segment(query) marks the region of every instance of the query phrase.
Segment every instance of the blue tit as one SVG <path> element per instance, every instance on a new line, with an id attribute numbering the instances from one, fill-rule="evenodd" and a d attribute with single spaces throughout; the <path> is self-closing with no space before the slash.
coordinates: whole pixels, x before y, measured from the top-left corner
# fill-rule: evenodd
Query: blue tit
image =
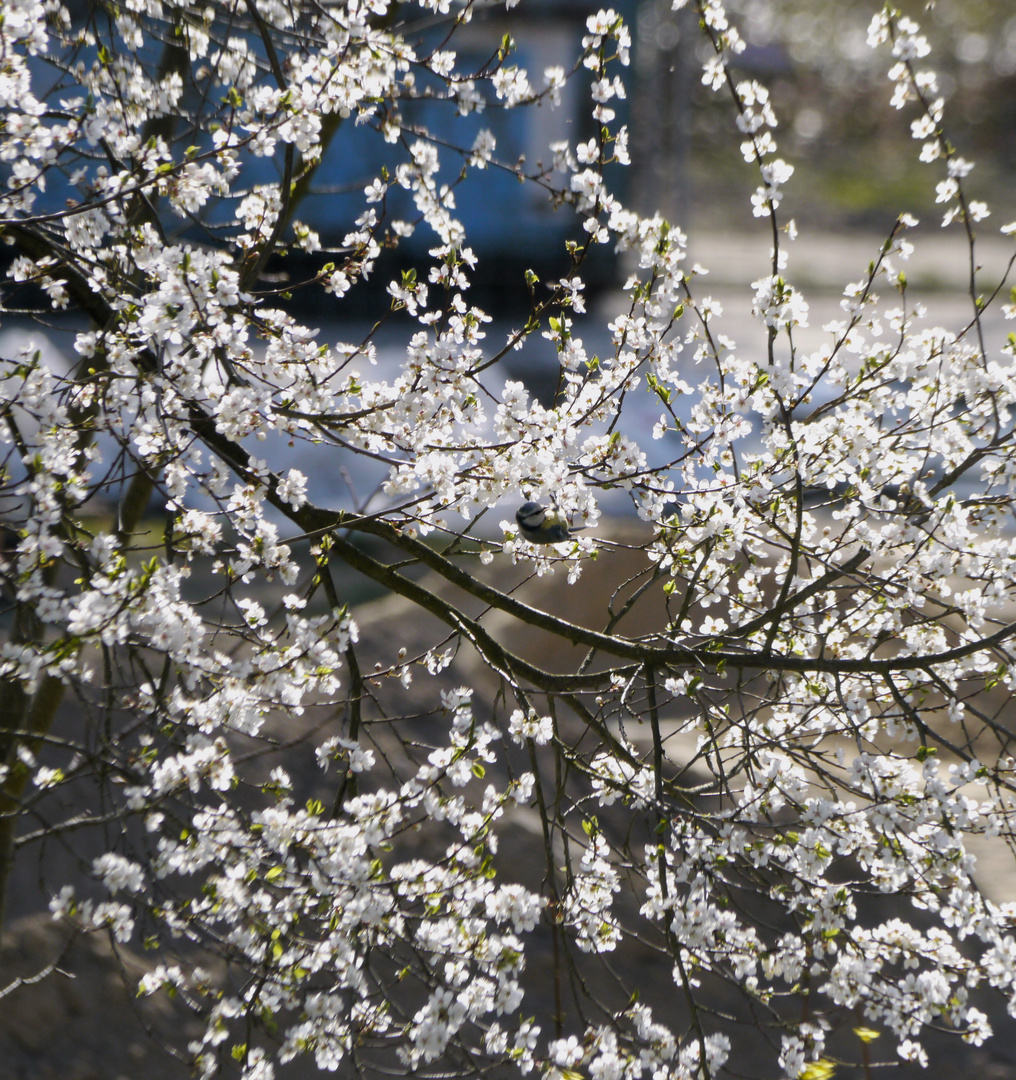
<path id="1" fill-rule="evenodd" d="M 534 502 L 526 502 L 516 513 L 516 520 L 521 534 L 526 540 L 536 544 L 554 544 L 572 539 L 572 531 L 577 531 L 581 526 L 571 529 L 565 519 L 561 517 L 556 508 L 543 506 Z"/>

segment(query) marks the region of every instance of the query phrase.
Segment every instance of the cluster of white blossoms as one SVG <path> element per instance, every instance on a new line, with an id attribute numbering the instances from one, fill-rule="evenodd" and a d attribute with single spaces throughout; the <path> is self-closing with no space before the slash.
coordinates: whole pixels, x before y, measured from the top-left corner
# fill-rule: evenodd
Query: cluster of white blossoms
<path id="1" fill-rule="evenodd" d="M 167 994 L 204 1017 L 204 1035 L 181 1048 L 204 1078 L 232 1063 L 249 1080 L 305 1054 L 323 1071 L 689 1080 L 778 1068 L 795 1078 L 826 1057 L 862 1057 L 845 1017 L 886 1033 L 887 1055 L 926 1062 L 926 1033 L 945 1026 L 977 1045 L 991 1033 L 974 991 L 1000 990 L 1016 1015 L 1016 907 L 982 895 L 970 846 L 1012 838 L 1016 785 L 1007 700 L 1016 681 L 1016 339 L 991 341 L 989 308 L 1016 316 L 1002 281 L 979 281 L 973 233 L 989 210 L 967 194 L 971 166 L 946 135 L 945 106 L 919 27 L 887 6 L 868 28 L 872 47 L 889 46 L 894 107 L 911 111 L 922 160 L 943 170 L 937 200 L 971 244 L 968 324 L 937 328 L 906 291 L 912 217 L 902 214 L 812 351 L 799 344 L 810 306 L 790 273 L 792 165 L 776 156 L 777 100 L 762 83 L 736 74 L 746 44 L 718 0 L 675 0 L 697 11 L 708 54 L 702 83 L 730 100 L 730 133 L 759 179 L 750 207 L 774 238 L 770 266 L 752 285 L 758 347 L 733 342 L 680 226 L 626 207 L 617 177 L 629 163 L 629 7 L 591 12 L 575 35 L 575 54 L 536 73 L 518 64 L 511 33 L 527 6 L 463 0 L 208 3 L 144 0 L 90 16 L 54 1 L 0 0 L 0 236 L 9 248 L 3 304 L 72 313 L 69 368 L 51 364 L 33 343 L 0 357 L 0 913 L 15 847 L 58 832 L 63 795 L 89 788 L 89 806 L 69 826 L 124 824 L 90 872 L 109 900 L 57 885 L 53 915 L 160 953 L 140 991 Z M 456 207 L 461 191 L 502 173 L 575 219 L 553 274 L 524 273 L 531 303 L 521 328 L 504 334 L 469 292 L 479 261 Z M 585 582 L 615 554 L 593 531 L 538 548 L 488 511 L 530 500 L 550 502 L 574 525 L 596 525 L 605 492 L 622 492 L 645 528 L 643 565 L 589 625 L 489 584 L 481 568 L 497 561 Z M 549 110 L 581 95 L 588 121 L 535 160 L 501 160 L 497 120 L 507 110 Z M 341 147 L 363 165 L 331 237 L 305 211 Z M 607 253 L 625 268 L 623 298 L 592 354 L 588 264 Z M 361 634 L 349 603 L 354 572 L 404 600 L 380 641 Z M 306 324 L 301 295 L 340 318 L 372 287 L 389 313 L 363 334 L 351 318 L 338 341 Z M 315 502 L 315 480 L 365 461 L 381 480 L 351 511 Z M 554 348 L 553 392 L 537 394 L 501 362 L 533 341 Z M 581 649 L 568 672 L 509 646 L 508 621 Z M 766 1030 L 769 1065 L 739 1042 L 737 1021 Z M 622 426 L 635 394 L 651 394 L 656 424 Z M 378 364 L 383 323 L 405 336 L 396 366 Z M 648 631 L 623 620 L 642 602 L 655 604 Z M 440 641 L 410 635 L 418 618 L 443 624 Z M 81 727 L 68 729 L 60 705 L 80 701 Z"/>

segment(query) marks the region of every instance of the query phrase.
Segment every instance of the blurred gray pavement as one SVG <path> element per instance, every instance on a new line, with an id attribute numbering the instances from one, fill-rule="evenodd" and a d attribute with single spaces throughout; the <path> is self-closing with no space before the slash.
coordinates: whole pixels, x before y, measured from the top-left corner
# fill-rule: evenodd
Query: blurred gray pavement
<path id="1" fill-rule="evenodd" d="M 714 327 L 734 341 L 739 355 L 761 361 L 767 346 L 764 326 L 751 312 L 753 293 L 750 283 L 771 273 L 771 238 L 763 225 L 751 233 L 689 232 L 687 268 L 697 264 L 708 273 L 697 276 L 691 288 L 696 299 L 711 297 L 719 302 L 723 310 Z M 840 305 L 847 285 L 867 278 L 870 264 L 879 256 L 885 237 L 872 232 L 824 235 L 804 231 L 794 242 L 781 235 L 781 245 L 789 257 L 784 277 L 800 291 L 809 306 L 808 326 L 795 329 L 794 338 L 798 350 L 807 353 L 830 341 L 831 334 L 821 327 L 847 317 Z M 943 231 L 933 222 L 903 231 L 903 237 L 914 245 L 914 252 L 907 261 L 894 256 L 894 267 L 907 275 L 906 305 L 910 311 L 919 303 L 927 310 L 922 323 L 960 333 L 970 325 L 975 310 L 970 289 L 970 256 L 965 234 L 957 225 Z M 1016 250 L 1016 238 L 999 235 L 1000 221 L 976 238 L 976 291 L 987 300 L 998 289 L 998 295 L 981 316 L 988 352 L 997 356 L 1009 332 L 1016 331 L 1016 320 L 1006 320 L 1001 308 L 1010 301 L 1011 279 L 999 290 Z M 628 305 L 619 290 L 600 295 L 591 314 L 604 326 Z M 899 306 L 900 297 L 883 276 L 872 290 L 880 298 L 879 311 Z"/>
<path id="2" fill-rule="evenodd" d="M 822 234 L 803 230 L 793 242 L 781 234 L 781 245 L 788 255 L 787 278 L 800 287 L 840 293 L 845 285 L 866 275 L 869 263 L 876 258 L 886 237 L 873 232 L 842 234 Z M 970 267 L 968 243 L 960 225 L 941 230 L 935 222 L 928 221 L 901 232 L 902 238 L 911 242 L 915 249 L 909 260 L 894 259 L 899 268 L 905 271 L 911 289 L 921 292 L 968 290 Z M 718 286 L 739 286 L 769 273 L 770 234 L 763 226 L 750 233 L 689 233 L 689 262 L 698 262 L 710 271 L 707 279 Z M 1016 250 L 1016 238 L 1002 236 L 997 230 L 1006 222 L 981 221 L 975 237 L 976 262 L 982 269 L 978 279 L 981 292 L 997 285 Z"/>

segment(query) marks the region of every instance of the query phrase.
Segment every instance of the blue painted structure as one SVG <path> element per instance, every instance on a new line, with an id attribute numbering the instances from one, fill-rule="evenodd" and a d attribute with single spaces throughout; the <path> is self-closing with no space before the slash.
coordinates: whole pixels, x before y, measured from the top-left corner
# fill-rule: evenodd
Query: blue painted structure
<path id="1" fill-rule="evenodd" d="M 489 83 L 477 83 L 489 103 L 482 112 L 459 116 L 453 102 L 439 99 L 399 102 L 407 125 L 423 128 L 438 141 L 441 164 L 439 183 L 453 184 L 462 170 L 464 157 L 451 147 L 468 149 L 481 129 L 488 128 L 496 138 L 495 160 L 510 166 L 524 158 L 524 172 L 535 172 L 538 162 L 549 163 L 548 145 L 559 140 L 575 142 L 595 136 L 589 89 L 592 74 L 583 68 L 569 78 L 556 109 L 547 104 L 505 109 L 496 101 Z M 499 258 L 508 266 L 566 266 L 564 241 L 583 238 L 581 225 L 568 207 L 555 209 L 545 188 L 531 182 L 522 183 L 511 171 L 491 166 L 484 170 L 471 169 L 465 182 L 455 189 L 455 217 L 463 224 L 469 245 L 482 262 Z M 542 87 L 545 67 L 559 64 L 569 73 L 580 55 L 587 17 L 603 7 L 597 0 L 537 0 L 507 12 L 500 3 L 475 17 L 472 23 L 456 31 L 451 44 L 457 55 L 457 71 L 476 71 L 488 67 L 505 33 L 511 34 L 516 46 L 505 62 L 526 69 L 534 86 Z M 363 208 L 363 188 L 386 168 L 390 176 L 409 155 L 405 145 L 386 143 L 377 131 L 349 120 L 331 138 L 314 179 L 295 216 L 320 234 L 325 247 L 340 243 Z M 439 240 L 423 222 L 411 238 L 401 239 L 399 261 L 421 260 Z M 386 205 L 389 218 L 413 220 L 418 216 L 409 194 L 390 184 Z M 607 281 L 612 275 L 612 260 L 599 251 L 589 267 L 592 277 Z M 609 166 L 611 189 L 625 196 L 626 169 Z M 613 6 L 631 24 L 638 0 L 625 0 Z M 419 52 L 424 55 L 429 35 L 441 42 L 448 29 L 446 22 L 424 36 Z M 277 160 L 263 179 L 278 179 L 282 170 Z M 621 113 L 627 102 L 615 99 L 610 105 Z M 417 137 L 406 129 L 404 139 L 411 144 Z M 267 164 L 252 162 L 254 175 Z M 615 64 L 616 73 L 632 72 Z M 568 179 L 557 173 L 555 183 Z"/>
<path id="2" fill-rule="evenodd" d="M 580 223 L 569 207 L 555 209 L 546 190 L 535 182 L 522 183 L 512 172 L 491 166 L 482 171 L 473 169 L 456 191 L 455 215 L 464 225 L 468 243 L 482 263 L 477 280 L 495 286 L 531 265 L 542 277 L 567 270 L 566 239 L 585 239 Z M 589 88 L 592 73 L 582 68 L 568 79 L 558 108 L 545 104 L 504 110 L 487 82 L 476 83 L 489 103 L 483 111 L 460 117 L 452 101 L 436 99 L 400 102 L 407 123 L 425 129 L 441 144 L 439 182 L 453 185 L 462 170 L 464 157 L 451 147 L 469 148 L 480 128 L 490 128 L 496 139 L 495 159 L 512 165 L 524 158 L 527 174 L 549 159 L 548 144 L 562 139 L 573 145 L 594 135 Z M 456 30 L 451 41 L 459 71 L 488 70 L 506 33 L 517 43 L 505 62 L 526 69 L 534 86 L 542 87 L 544 68 L 557 64 L 570 71 L 579 57 L 588 16 L 601 9 L 600 0 L 525 0 L 509 12 L 500 1 L 478 10 L 472 22 Z M 364 208 L 363 188 L 386 168 L 390 175 L 409 157 L 406 145 L 387 143 L 376 129 L 349 118 L 328 141 L 325 155 L 294 217 L 319 233 L 325 248 L 339 246 Z M 242 152 L 237 194 L 213 201 L 189 223 L 159 210 L 169 236 L 214 243 L 238 230 L 233 223 L 241 195 L 255 186 L 282 178 L 283 149 L 280 143 L 273 160 Z M 87 203 L 91 195 L 88 181 L 94 169 L 108 165 L 98 148 L 89 161 L 72 151 L 58 169 L 52 169 L 34 207 L 36 213 L 60 211 L 71 200 Z M 420 263 L 439 240 L 426 224 L 420 223 L 413 236 L 401 241 L 393 263 Z M 47 82 L 58 87 L 54 96 L 81 92 L 58 68 L 39 57 L 32 61 L 40 97 Z M 420 55 L 444 42 L 451 24 L 445 17 L 410 33 Z M 387 198 L 387 218 L 414 220 L 418 216 L 409 194 L 391 184 Z M 606 250 L 597 250 L 583 270 L 592 285 L 611 281 L 614 261 Z M 189 142 L 210 146 L 208 133 L 173 131 L 175 154 Z M 157 71 L 162 43 L 146 41 L 141 61 Z M 614 7 L 631 25 L 639 0 L 615 0 Z M 625 196 L 625 169 L 611 166 L 611 189 Z M 85 6 L 72 3 L 77 18 L 85 18 Z M 76 172 L 83 177 L 73 189 L 68 178 Z M 9 165 L 0 169 L 0 183 L 10 174 Z M 250 41 L 263 53 L 259 38 L 252 32 Z M 611 107 L 623 111 L 626 102 L 613 100 Z M 406 130 L 407 144 L 417 137 Z"/>

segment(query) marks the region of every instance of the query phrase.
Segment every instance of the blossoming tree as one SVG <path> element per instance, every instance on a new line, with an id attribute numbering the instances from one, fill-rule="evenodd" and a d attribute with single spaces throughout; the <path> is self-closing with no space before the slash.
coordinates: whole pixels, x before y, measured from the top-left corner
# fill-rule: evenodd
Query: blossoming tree
<path id="1" fill-rule="evenodd" d="M 909 215 L 901 215 L 813 352 L 797 344 L 809 308 L 793 276 L 795 226 L 783 209 L 792 167 L 777 155 L 775 110 L 766 88 L 737 74 L 743 42 L 717 0 L 696 0 L 708 85 L 730 102 L 731 130 L 760 179 L 751 205 L 772 240 L 771 271 L 753 285 L 757 342 L 731 341 L 678 225 L 628 210 L 610 185 L 629 154 L 616 100 L 624 96 L 631 34 L 614 10 L 589 14 L 575 66 L 524 72 L 499 36 L 481 68 L 464 65 L 455 42 L 491 5 L 472 0 L 229 0 L 70 4 L 4 0 L 0 22 L 0 233 L 8 253 L 5 304 L 74 315 L 73 361 L 61 370 L 31 348 L 0 358 L 3 649 L 0 653 L 0 897 L 22 850 L 41 837 L 101 838 L 88 885 L 54 887 L 53 917 L 156 952 L 141 994 L 169 993 L 203 1018 L 204 1036 L 178 1048 L 202 1075 L 273 1076 L 297 1057 L 346 1073 L 664 1077 L 801 1074 L 831 1060 L 831 1032 L 861 1025 L 835 1052 L 868 1062 L 867 1039 L 918 1062 L 933 1026 L 976 1044 L 991 1033 L 971 994 L 987 986 L 1016 1001 L 1016 906 L 989 902 L 974 883 L 971 838 L 1012 838 L 1015 780 L 1006 697 L 1014 682 L 1016 339 L 992 340 L 984 315 L 1009 301 L 1005 283 L 981 275 L 974 242 L 989 210 L 974 200 L 918 26 L 888 7 L 865 18 L 925 163 L 940 171 L 944 223 L 968 239 L 969 319 L 959 330 L 940 329 L 906 291 Z M 578 222 L 555 281 L 526 275 L 532 309 L 520 329 L 497 341 L 468 290 L 476 260 L 454 204 L 479 171 L 506 169 Z M 646 526 L 646 564 L 592 629 L 491 585 L 482 571 L 497 560 L 582 583 L 613 555 L 595 532 L 536 547 L 486 511 L 537 499 L 594 526 L 606 491 L 623 493 Z M 355 342 L 327 341 L 304 326 L 290 298 L 329 296 L 337 319 L 383 255 L 423 236 L 427 253 L 383 284 L 407 334 L 397 374 L 374 368 L 377 329 Z M 418 103 L 447 110 L 448 131 L 501 109 L 552 109 L 565 86 L 590 87 L 591 138 L 547 146 L 543 162 L 501 161 L 494 126 L 455 142 L 414 120 Z M 380 666 L 364 664 L 344 589 L 360 574 L 447 627 L 442 646 Z M 376 170 L 331 251 L 300 214 L 334 141 L 351 130 Z M 576 332 L 586 261 L 606 247 L 630 270 L 604 356 L 589 356 Z M 320 473 L 363 459 L 385 474 L 376 498 L 350 507 L 312 499 L 314 475 L 293 468 L 292 447 Z M 553 400 L 540 401 L 504 373 L 504 357 L 544 334 L 553 340 L 560 366 Z M 518 654 L 499 630 L 509 620 L 582 649 L 573 670 L 555 674 Z M 424 725 L 418 697 L 468 651 L 501 688 L 481 710 L 469 687 L 447 688 Z M 287 766 L 286 726 L 312 714 L 311 739 L 328 799 L 309 798 Z M 619 421 L 637 386 L 658 398 L 656 466 Z M 506 826 L 536 811 L 535 874 L 498 857 Z M 678 993 L 643 1001 L 638 966 L 649 949 Z M 652 632 L 625 634 L 621 617 L 652 596 L 667 614 Z M 556 1007 L 544 1016 L 526 967 L 553 971 Z M 764 1036 L 768 1065 L 739 1056 L 738 1025 Z M 592 981 L 590 961 L 615 974 L 622 1000 Z M 69 790 L 91 791 L 87 810 L 60 816 Z"/>

